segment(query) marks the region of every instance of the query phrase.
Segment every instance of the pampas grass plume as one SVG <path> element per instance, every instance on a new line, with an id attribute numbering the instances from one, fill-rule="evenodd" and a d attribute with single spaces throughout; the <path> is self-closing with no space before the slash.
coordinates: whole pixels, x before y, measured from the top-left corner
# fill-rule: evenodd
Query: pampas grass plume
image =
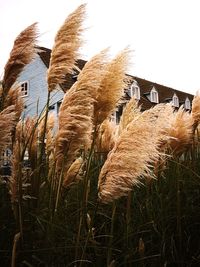
<path id="1" fill-rule="evenodd" d="M 14 45 L 7 63 L 5 66 L 4 70 L 4 74 L 2 82 L 3 90 L 3 94 L 6 95 L 9 90 L 15 82 L 18 76 L 26 65 L 31 62 L 35 55 L 36 49 L 35 47 L 38 33 L 37 32 L 37 23 L 34 23 L 21 32 L 16 39 L 14 43 Z"/>
<path id="2" fill-rule="evenodd" d="M 98 185 L 99 189 L 99 196 L 101 201 L 107 203 L 126 195 L 134 188 L 132 187 L 141 183 L 141 178 L 147 176 L 151 176 L 152 174 L 151 168 L 153 164 L 153 162 L 159 158 L 159 153 L 158 149 L 160 140 L 160 136 L 154 130 L 153 124 L 149 123 L 148 119 L 145 119 L 140 116 L 128 125 L 128 127 L 122 132 L 113 149 L 108 155 L 108 157 L 105 163 L 100 172 Z"/>
<path id="3" fill-rule="evenodd" d="M 129 68 L 130 56 L 130 51 L 127 47 L 119 53 L 115 58 L 108 63 L 106 68 L 106 72 L 103 78 L 100 86 L 97 92 L 96 100 L 94 110 L 94 117 L 95 125 L 101 124 L 104 120 L 110 116 L 116 107 L 117 104 L 122 96 L 122 92 L 128 85 L 128 77 L 126 74 L 128 66 Z"/>
<path id="4" fill-rule="evenodd" d="M 64 173 L 63 185 L 66 189 L 68 187 L 73 183 L 74 183 L 80 180 L 81 178 L 80 172 L 81 170 L 82 165 L 83 167 L 83 162 L 84 162 L 82 157 L 77 158 L 74 162 L 73 162 L 69 168 L 66 173 Z"/>
<path id="5" fill-rule="evenodd" d="M 51 55 L 49 68 L 47 76 L 48 88 L 50 92 L 55 89 L 57 84 L 64 82 L 66 73 L 72 74 L 74 70 L 76 62 L 79 56 L 79 52 L 78 51 L 82 44 L 81 35 L 83 31 L 82 25 L 85 15 L 85 9 L 86 5 L 84 4 L 78 7 L 74 12 L 69 15 L 57 33 Z"/>

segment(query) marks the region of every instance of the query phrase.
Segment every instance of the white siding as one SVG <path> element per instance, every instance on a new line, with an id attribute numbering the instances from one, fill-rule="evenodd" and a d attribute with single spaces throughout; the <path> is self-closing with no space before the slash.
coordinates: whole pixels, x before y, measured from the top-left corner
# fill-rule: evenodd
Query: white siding
<path id="1" fill-rule="evenodd" d="M 29 82 L 29 94 L 28 96 L 23 98 L 24 101 L 26 106 L 25 112 L 25 116 L 29 115 L 33 116 L 37 114 L 39 115 L 45 106 L 46 104 L 48 92 L 46 79 L 47 69 L 46 67 L 39 56 L 37 56 L 31 63 L 27 65 L 20 75 L 18 79 L 18 82 L 22 82 L 27 81 Z M 51 103 L 54 103 L 58 101 L 63 98 L 64 93 L 61 90 L 52 92 L 51 97 Z"/>

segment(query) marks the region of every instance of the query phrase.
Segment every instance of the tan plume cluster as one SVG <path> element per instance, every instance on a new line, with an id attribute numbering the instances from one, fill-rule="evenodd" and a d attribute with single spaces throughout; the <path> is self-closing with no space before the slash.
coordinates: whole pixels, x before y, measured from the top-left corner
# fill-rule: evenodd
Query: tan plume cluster
<path id="1" fill-rule="evenodd" d="M 82 157 L 78 157 L 71 165 L 67 171 L 65 172 L 64 173 L 63 186 L 66 188 L 70 186 L 72 184 L 78 181 L 82 178 L 81 173 L 81 169 L 83 166 L 84 161 Z"/>
<path id="2" fill-rule="evenodd" d="M 65 95 L 62 103 L 60 108 L 59 117 L 59 127 L 58 132 L 56 136 L 55 143 L 55 156 L 57 161 L 56 166 L 57 171 L 62 169 L 63 162 L 66 162 L 64 172 L 66 172 L 69 167 L 76 158 L 81 150 L 87 150 L 90 146 L 91 142 L 91 138 L 93 130 L 93 123 L 94 105 L 96 92 L 101 83 L 102 77 L 105 71 L 104 67 L 106 63 L 107 54 L 107 50 L 104 50 L 87 62 L 79 75 L 76 83 L 72 87 Z"/>
<path id="3" fill-rule="evenodd" d="M 99 189 L 99 196 L 101 200 L 106 203 L 127 195 L 129 191 L 131 191 L 134 185 L 140 184 L 141 177 L 149 176 L 153 175 L 152 174 L 151 168 L 154 161 L 158 159 L 159 155 L 158 149 L 160 142 L 160 137 L 158 133 L 154 130 L 153 124 L 149 123 L 149 120 L 144 118 L 140 116 L 129 124 L 127 128 L 122 132 L 113 149 L 109 154 L 107 159 L 104 165 L 101 170 L 99 177 L 99 181 L 98 185 Z"/>
<path id="4" fill-rule="evenodd" d="M 11 133 L 14 128 L 16 119 L 15 107 L 12 105 L 5 109 L 1 112 L 0 113 L 0 153 L 1 153 L 3 149 L 9 145 L 10 145 L 11 141 Z"/>
<path id="5" fill-rule="evenodd" d="M 100 126 L 98 130 L 98 134 L 96 140 L 96 149 L 98 152 L 102 152 L 107 153 L 112 150 L 116 141 L 117 137 L 118 126 L 108 119 L 106 119 Z"/>
<path id="6" fill-rule="evenodd" d="M 196 96 L 194 96 L 192 103 L 192 111 L 191 115 L 192 113 L 193 125 L 193 130 L 194 132 L 197 127 L 200 121 L 200 92 L 197 92 Z"/>
<path id="7" fill-rule="evenodd" d="M 123 109 L 123 111 L 122 115 L 120 119 L 119 128 L 118 134 L 120 135 L 122 132 L 128 125 L 131 122 L 136 118 L 141 115 L 140 108 L 139 106 L 138 108 L 138 103 L 133 96 Z"/>
<path id="8" fill-rule="evenodd" d="M 37 160 L 38 142 L 38 129 L 37 124 L 38 126 L 38 121 L 37 117 L 32 117 L 34 118 L 28 117 L 27 117 L 25 121 L 23 130 L 24 134 L 25 142 L 27 142 L 27 145 L 29 157 L 31 164 L 32 169 L 34 169 L 37 165 Z M 26 145 L 25 143 L 24 145 Z"/>
<path id="9" fill-rule="evenodd" d="M 187 149 L 190 144 L 191 146 L 192 141 L 193 131 L 192 125 L 193 127 L 193 121 L 192 117 L 189 113 L 184 110 L 183 106 L 181 106 L 177 112 L 174 112 L 170 127 L 167 129 L 167 133 L 170 138 L 168 142 L 168 144 L 174 155 L 179 155 Z"/>
<path id="10" fill-rule="evenodd" d="M 21 71 L 23 70 L 24 66 L 31 62 L 31 61 L 34 57 L 36 51 L 35 44 L 36 46 L 37 32 L 37 23 L 34 23 L 21 32 L 16 39 L 8 61 L 4 69 L 4 74 L 2 83 L 3 87 L 3 94 L 6 95 L 9 90 L 12 86 L 16 80 Z"/>
<path id="11" fill-rule="evenodd" d="M 108 56 L 108 49 L 104 49 L 99 53 L 91 58 L 85 65 L 81 72 L 79 74 L 77 80 L 76 85 L 77 86 L 72 89 L 81 90 L 87 90 L 94 99 L 97 100 L 97 93 L 102 82 L 102 80 L 105 76 L 107 72 L 106 67 L 109 61 Z"/>
<path id="12" fill-rule="evenodd" d="M 83 31 L 82 25 L 85 15 L 85 4 L 78 7 L 74 12 L 69 15 L 55 37 L 55 41 L 51 56 L 50 63 L 47 80 L 48 84 L 48 88 L 50 92 L 55 89 L 58 84 L 62 83 L 65 79 L 65 74 L 72 73 L 75 67 L 75 64 L 79 56 L 79 52 L 78 51 L 82 44 L 81 35 Z"/>
<path id="13" fill-rule="evenodd" d="M 142 117 L 148 119 L 150 124 L 151 122 L 154 126 L 154 131 L 159 132 L 159 135 L 162 135 L 162 141 L 165 142 L 169 139 L 168 132 L 168 130 L 171 126 L 172 121 L 174 117 L 174 109 L 171 104 L 166 104 L 160 103 L 162 104 L 158 104 L 152 108 L 146 110 L 142 113 Z"/>
<path id="14" fill-rule="evenodd" d="M 17 124 L 16 129 L 15 140 L 13 148 L 11 163 L 12 169 L 12 174 L 10 179 L 9 180 L 9 191 L 11 198 L 11 202 L 14 203 L 18 202 L 19 192 L 19 175 L 21 175 L 21 159 L 22 151 L 24 146 L 23 127 L 24 127 L 22 121 L 19 121 Z"/>
<path id="15" fill-rule="evenodd" d="M 86 90 L 81 92 L 79 91 L 66 94 L 64 98 L 60 109 L 59 118 L 59 127 L 58 132 L 56 136 L 55 143 L 55 155 L 57 162 L 57 170 L 62 168 L 63 161 L 67 156 L 67 163 L 70 165 L 81 149 L 85 149 L 89 147 L 91 142 L 92 125 L 93 105 L 93 100 Z"/>
<path id="16" fill-rule="evenodd" d="M 53 154 L 54 148 L 54 133 L 55 121 L 55 117 L 53 113 L 52 113 L 48 115 L 46 131 L 46 147 L 47 155 L 50 157 L 51 154 Z"/>
<path id="17" fill-rule="evenodd" d="M 21 96 L 21 88 L 18 86 L 11 88 L 9 91 L 4 103 L 4 107 L 7 107 L 13 105 L 15 106 L 16 120 L 17 121 L 18 121 L 24 108 L 24 104 L 23 100 Z"/>
<path id="18" fill-rule="evenodd" d="M 116 107 L 116 106 L 123 94 L 123 90 L 127 87 L 128 83 L 128 78 L 126 74 L 127 70 L 129 66 L 130 58 L 130 50 L 127 48 L 120 52 L 117 56 L 108 63 L 106 67 L 106 72 L 103 78 L 100 86 L 97 92 L 96 100 L 94 108 L 94 117 L 95 125 L 102 123 L 106 118 L 110 116 Z"/>
<path id="19" fill-rule="evenodd" d="M 9 180 L 9 191 L 11 198 L 11 202 L 14 203 L 18 202 L 18 193 L 19 195 L 18 188 L 18 180 L 20 168 L 21 156 L 20 142 L 17 140 L 14 145 L 13 149 L 12 158 L 12 174 Z"/>

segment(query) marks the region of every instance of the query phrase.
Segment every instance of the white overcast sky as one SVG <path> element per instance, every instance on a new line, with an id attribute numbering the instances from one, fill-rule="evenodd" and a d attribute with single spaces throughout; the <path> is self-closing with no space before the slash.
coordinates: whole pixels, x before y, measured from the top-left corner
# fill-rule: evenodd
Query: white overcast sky
<path id="1" fill-rule="evenodd" d="M 200 0 L 84 0 L 0 0 L 0 38 L 1 42 L 0 57 L 0 73 L 2 78 L 3 69 L 13 45 L 14 40 L 21 31 L 34 22 L 39 22 L 39 32 L 40 30 L 39 45 L 52 48 L 56 32 L 69 14 L 77 8 L 81 3 L 87 3 L 87 17 L 85 21 L 85 25 L 87 29 L 84 34 L 85 45 L 82 49 L 82 58 L 87 60 L 104 48 L 111 47 L 111 52 L 115 54 L 122 49 L 128 46 L 133 50 L 132 57 L 132 65 L 129 71 L 129 74 L 168 86 L 183 91 L 194 94 L 200 89 Z"/>

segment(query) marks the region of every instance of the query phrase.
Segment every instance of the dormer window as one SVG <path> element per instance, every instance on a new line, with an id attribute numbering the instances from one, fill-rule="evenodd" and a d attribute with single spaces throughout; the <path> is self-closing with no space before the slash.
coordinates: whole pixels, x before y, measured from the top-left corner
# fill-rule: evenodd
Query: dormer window
<path id="1" fill-rule="evenodd" d="M 154 103 L 159 103 L 158 93 L 156 89 L 154 88 L 156 87 L 153 87 L 150 93 L 150 101 Z"/>
<path id="2" fill-rule="evenodd" d="M 174 94 L 172 100 L 172 106 L 177 107 L 179 107 L 179 99 L 176 94 Z"/>
<path id="3" fill-rule="evenodd" d="M 121 116 L 123 111 L 123 106 L 121 106 L 123 105 L 119 106 L 115 112 L 111 115 L 111 120 L 113 123 L 118 125 L 120 121 Z"/>
<path id="4" fill-rule="evenodd" d="M 134 97 L 135 99 L 140 100 L 140 89 L 138 84 L 137 81 L 134 80 L 132 84 L 131 83 L 130 92 L 130 97 Z"/>
<path id="5" fill-rule="evenodd" d="M 21 97 L 25 97 L 28 96 L 29 92 L 29 89 L 28 82 L 24 82 L 20 84 L 21 90 Z"/>
<path id="6" fill-rule="evenodd" d="M 186 110 L 190 110 L 191 108 L 191 103 L 188 97 L 187 97 L 185 101 L 185 108 Z"/>

